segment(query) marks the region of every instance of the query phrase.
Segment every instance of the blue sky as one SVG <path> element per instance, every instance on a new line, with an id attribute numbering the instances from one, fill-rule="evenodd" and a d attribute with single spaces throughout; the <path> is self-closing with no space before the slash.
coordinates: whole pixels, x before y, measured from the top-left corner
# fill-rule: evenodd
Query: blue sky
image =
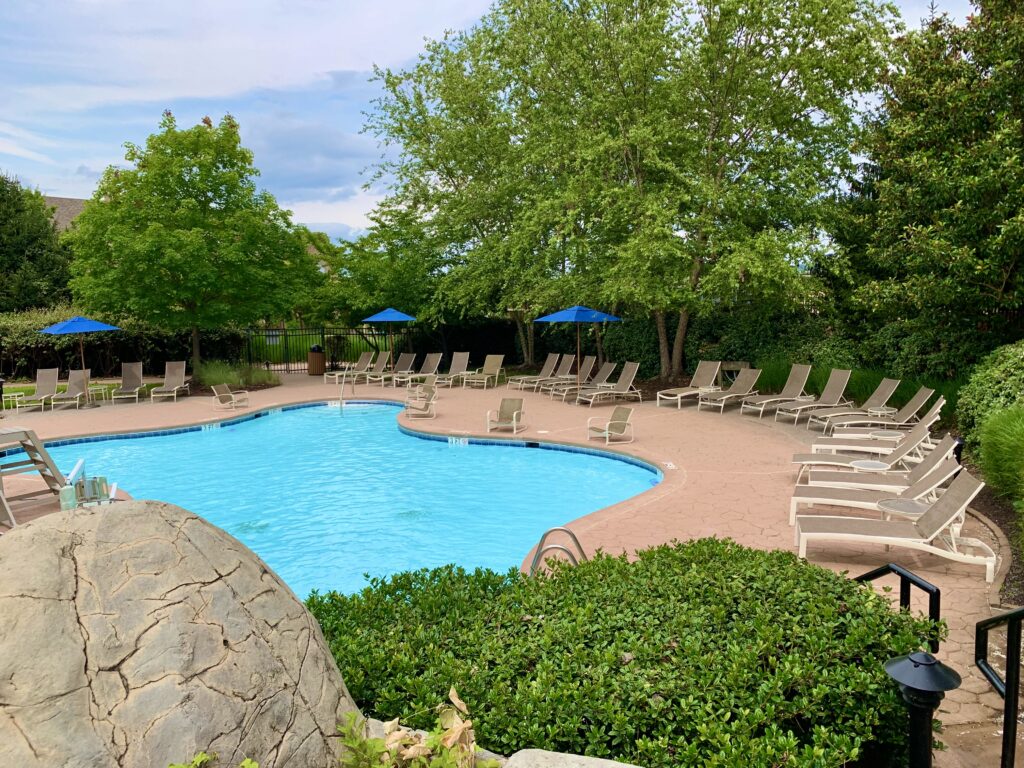
<path id="1" fill-rule="evenodd" d="M 378 86 L 368 82 L 372 66 L 401 67 L 413 62 L 425 39 L 471 25 L 487 8 L 490 0 L 390 0 L 386 3 L 349 0 L 176 0 L 168 4 L 149 0 L 0 0 L 0 171 L 50 195 L 89 198 L 104 167 L 122 161 L 124 141 L 140 143 L 156 129 L 163 109 L 170 109 L 184 127 L 209 114 L 215 121 L 228 111 L 241 123 L 244 144 L 253 150 L 263 186 L 300 221 L 338 238 L 361 230 L 381 191 L 363 189 L 367 169 L 380 154 L 374 138 L 359 133 Z M 928 0 L 895 0 L 907 23 L 913 27 L 927 14 Z M 969 0 L 935 0 L 939 10 L 961 21 L 970 11 Z"/>

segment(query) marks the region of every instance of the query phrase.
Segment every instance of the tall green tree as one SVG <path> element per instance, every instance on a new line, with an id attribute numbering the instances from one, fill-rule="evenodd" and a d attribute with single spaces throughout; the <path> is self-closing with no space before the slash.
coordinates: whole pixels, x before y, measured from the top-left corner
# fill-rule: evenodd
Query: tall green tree
<path id="1" fill-rule="evenodd" d="M 269 193 L 257 189 L 252 153 L 241 145 L 238 122 L 226 115 L 216 126 L 208 117 L 192 128 L 179 129 L 173 116 L 165 111 L 159 131 L 151 135 L 144 146 L 125 144 L 129 168 L 108 167 L 70 237 L 74 252 L 72 289 L 78 302 L 87 309 L 114 315 L 129 314 L 168 329 L 190 330 L 192 337 L 192 364 L 200 363 L 199 331 L 285 316 L 316 275 L 316 262 L 304 238 Z"/>
<path id="2" fill-rule="evenodd" d="M 791 299 L 807 286 L 800 269 L 820 251 L 821 206 L 850 164 L 849 147 L 858 130 L 856 98 L 871 89 L 883 67 L 894 15 L 890 6 L 870 0 L 618 0 L 500 0 L 478 26 L 430 45 L 414 68 L 380 73 L 386 91 L 370 127 L 401 151 L 385 169 L 396 181 L 388 204 L 413 210 L 444 252 L 447 265 L 441 293 L 529 314 L 557 303 L 593 302 L 653 314 L 658 327 L 662 375 L 681 372 L 685 339 L 692 314 L 762 294 Z"/>
<path id="3" fill-rule="evenodd" d="M 845 228 L 839 236 L 847 247 L 854 283 L 853 300 L 868 322 L 881 330 L 914 368 L 936 375 L 955 375 L 989 349 L 1020 337 L 1024 292 L 1024 7 L 1008 0 L 983 0 L 966 25 L 956 25 L 943 15 L 901 39 L 892 68 L 885 79 L 881 107 L 862 148 L 869 160 L 848 204 Z"/>
<path id="4" fill-rule="evenodd" d="M 0 174 L 0 285 L 0 313 L 51 306 L 65 301 L 69 298 L 68 283 L 69 252 L 60 243 L 52 212 L 39 192 L 22 187 L 16 179 Z"/>

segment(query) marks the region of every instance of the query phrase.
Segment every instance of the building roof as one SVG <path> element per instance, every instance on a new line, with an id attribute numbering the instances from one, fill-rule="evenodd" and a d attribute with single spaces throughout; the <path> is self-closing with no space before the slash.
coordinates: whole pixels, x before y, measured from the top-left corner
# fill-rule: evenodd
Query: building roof
<path id="1" fill-rule="evenodd" d="M 53 214 L 58 230 L 62 232 L 68 229 L 75 218 L 82 212 L 87 201 L 83 199 L 62 197 L 44 196 L 44 199 L 47 205 L 55 209 Z"/>

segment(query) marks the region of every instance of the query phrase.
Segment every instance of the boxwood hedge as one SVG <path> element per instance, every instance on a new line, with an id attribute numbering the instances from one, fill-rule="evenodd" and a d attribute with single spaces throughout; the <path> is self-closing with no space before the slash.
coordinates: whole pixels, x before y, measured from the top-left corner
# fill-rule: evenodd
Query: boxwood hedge
<path id="1" fill-rule="evenodd" d="M 577 567 L 554 566 L 551 576 L 528 578 L 513 570 L 505 574 L 450 566 L 375 579 L 359 595 L 312 594 L 307 603 L 322 627 L 352 695 L 363 710 L 383 719 L 398 717 L 413 727 L 430 728 L 434 708 L 454 684 L 471 710 L 480 746 L 504 754 L 533 747 L 618 759 L 648 766 L 818 766 L 899 764 L 904 759 L 906 712 L 895 687 L 882 670 L 885 659 L 915 650 L 941 630 L 925 619 L 894 611 L 869 588 L 785 553 L 750 550 L 728 540 L 707 539 L 646 550 L 634 562 L 602 555 Z"/>

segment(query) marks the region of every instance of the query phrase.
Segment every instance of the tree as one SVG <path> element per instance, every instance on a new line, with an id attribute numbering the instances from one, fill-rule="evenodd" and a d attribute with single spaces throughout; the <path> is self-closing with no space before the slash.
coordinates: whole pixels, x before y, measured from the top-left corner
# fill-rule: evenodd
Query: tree
<path id="1" fill-rule="evenodd" d="M 23 188 L 16 179 L 0 174 L 0 303 L 0 313 L 51 306 L 66 301 L 69 297 L 67 286 L 69 257 L 67 251 L 60 243 L 52 212 L 39 192 Z"/>
<path id="2" fill-rule="evenodd" d="M 208 117 L 190 129 L 179 129 L 172 114 L 165 112 L 158 132 L 148 138 L 144 147 L 126 143 L 127 169 L 108 167 L 70 237 L 74 252 L 72 289 L 83 308 L 114 315 L 131 314 L 163 328 L 191 331 L 193 367 L 200 363 L 199 330 L 284 316 L 305 287 L 315 279 L 316 265 L 305 240 L 269 193 L 256 189 L 252 153 L 241 145 L 237 121 L 226 115 L 216 127 Z"/>
<path id="3" fill-rule="evenodd" d="M 808 286 L 801 269 L 821 251 L 821 208 L 850 164 L 849 147 L 858 130 L 856 98 L 873 87 L 883 67 L 893 20 L 890 7 L 874 0 L 798 0 L 783 4 L 762 0 L 500 0 L 478 26 L 431 45 L 410 71 L 380 73 L 386 92 L 369 126 L 401 151 L 384 169 L 396 180 L 388 204 L 415 212 L 448 259 L 442 289 L 528 312 L 558 303 L 596 302 L 654 315 L 658 328 L 662 375 L 679 374 L 691 316 L 736 301 L 767 294 L 790 301 Z"/>
<path id="4" fill-rule="evenodd" d="M 1024 296 L 1024 272 L 1020 263 L 1024 247 L 1024 60 L 1024 11 L 1018 2 L 985 0 L 965 26 L 954 25 L 947 17 L 935 18 L 900 41 L 896 58 L 884 82 L 882 104 L 862 148 L 869 161 L 847 207 L 855 226 L 843 236 L 858 287 L 852 298 L 871 323 L 886 330 L 885 337 L 914 352 L 917 370 L 953 376 L 990 349 L 1019 337 Z"/>

